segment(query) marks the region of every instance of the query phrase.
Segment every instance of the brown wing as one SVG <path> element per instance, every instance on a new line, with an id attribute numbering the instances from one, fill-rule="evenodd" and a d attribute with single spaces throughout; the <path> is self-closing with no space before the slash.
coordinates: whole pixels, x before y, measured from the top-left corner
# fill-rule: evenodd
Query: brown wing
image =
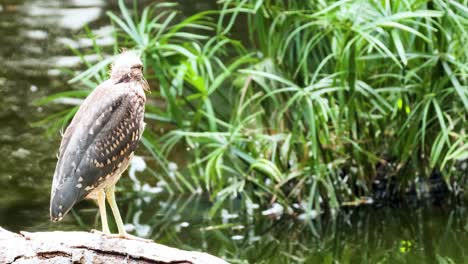
<path id="1" fill-rule="evenodd" d="M 132 153 L 137 146 L 142 128 L 145 99 L 128 87 L 129 83 L 123 83 L 113 87 L 104 87 L 99 89 L 87 98 L 66 131 L 61 145 L 59 159 L 54 177 L 51 201 L 51 218 L 58 220 L 68 212 L 75 203 L 82 199 L 97 186 L 102 183 L 118 168 L 122 161 Z"/>

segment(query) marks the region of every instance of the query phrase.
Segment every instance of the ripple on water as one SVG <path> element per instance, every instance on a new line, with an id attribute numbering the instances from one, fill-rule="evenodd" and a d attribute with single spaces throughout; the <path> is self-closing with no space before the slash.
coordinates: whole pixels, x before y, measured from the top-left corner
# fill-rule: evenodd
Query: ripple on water
<path id="1" fill-rule="evenodd" d="M 46 17 L 51 20 L 55 22 L 59 27 L 65 28 L 73 30 L 77 30 L 81 29 L 86 25 L 96 20 L 101 16 L 102 8 L 98 7 L 91 7 L 69 8 L 56 8 L 52 6 L 46 6 L 40 3 L 33 2 L 33 3 L 28 5 L 22 6 L 22 12 L 29 16 L 36 17 Z"/>

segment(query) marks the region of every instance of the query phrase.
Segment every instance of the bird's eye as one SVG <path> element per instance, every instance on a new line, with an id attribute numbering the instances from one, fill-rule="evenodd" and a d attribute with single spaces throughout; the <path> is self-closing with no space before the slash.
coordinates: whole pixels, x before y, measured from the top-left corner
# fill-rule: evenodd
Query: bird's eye
<path id="1" fill-rule="evenodd" d="M 143 70 L 143 66 L 141 65 L 134 65 L 136 66 L 132 66 L 131 69 L 138 69 Z"/>

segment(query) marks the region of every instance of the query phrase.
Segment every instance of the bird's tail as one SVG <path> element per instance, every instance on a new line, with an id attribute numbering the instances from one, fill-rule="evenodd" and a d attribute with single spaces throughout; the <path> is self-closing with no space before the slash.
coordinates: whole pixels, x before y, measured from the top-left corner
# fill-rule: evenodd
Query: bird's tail
<path id="1" fill-rule="evenodd" d="M 50 205 L 50 219 L 55 222 L 59 221 L 67 214 L 77 201 L 77 192 L 73 189 L 76 189 L 75 183 L 73 180 L 69 180 L 57 186 L 56 186 L 52 193 Z"/>

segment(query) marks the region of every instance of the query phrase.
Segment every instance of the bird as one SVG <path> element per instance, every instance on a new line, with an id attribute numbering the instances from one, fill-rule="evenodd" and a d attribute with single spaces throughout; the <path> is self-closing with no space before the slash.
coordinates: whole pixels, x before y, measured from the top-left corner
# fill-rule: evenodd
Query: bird
<path id="1" fill-rule="evenodd" d="M 143 64 L 138 54 L 131 51 L 122 51 L 115 59 L 111 67 L 109 78 L 97 86 L 82 103 L 63 135 L 58 152 L 58 159 L 52 181 L 50 204 L 50 217 L 53 222 L 60 221 L 71 209 L 75 204 L 84 199 L 92 199 L 97 201 L 102 225 L 102 233 L 111 235 L 107 221 L 106 206 L 106 199 L 109 204 L 116 222 L 119 237 L 129 238 L 133 237 L 126 232 L 115 198 L 115 185 L 130 163 L 134 152 L 145 128 L 144 117 L 146 98 L 145 92 L 149 90 L 149 86 L 143 75 Z"/>

